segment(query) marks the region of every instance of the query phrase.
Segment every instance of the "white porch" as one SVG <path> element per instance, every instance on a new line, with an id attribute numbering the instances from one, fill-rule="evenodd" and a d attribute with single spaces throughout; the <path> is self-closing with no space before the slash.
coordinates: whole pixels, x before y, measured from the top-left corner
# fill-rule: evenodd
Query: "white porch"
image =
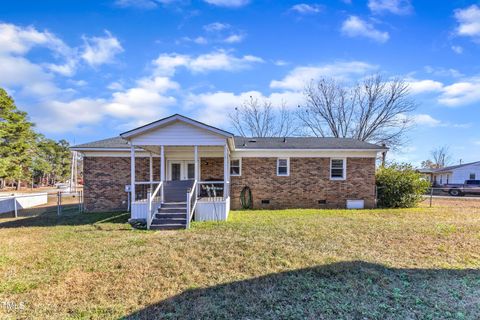
<path id="1" fill-rule="evenodd" d="M 177 229 L 181 227 L 188 228 L 192 219 L 197 221 L 226 220 L 230 209 L 230 154 L 232 143 L 231 135 L 218 129 L 212 128 L 184 117 L 177 115 L 128 132 L 121 135 L 130 142 L 131 177 L 130 196 L 131 219 L 146 220 L 147 229 Z M 136 159 L 140 153 L 143 158 L 146 151 L 148 155 L 148 177 L 137 168 Z M 220 167 L 218 162 L 213 164 L 206 161 L 201 162 L 202 159 L 222 159 Z"/>

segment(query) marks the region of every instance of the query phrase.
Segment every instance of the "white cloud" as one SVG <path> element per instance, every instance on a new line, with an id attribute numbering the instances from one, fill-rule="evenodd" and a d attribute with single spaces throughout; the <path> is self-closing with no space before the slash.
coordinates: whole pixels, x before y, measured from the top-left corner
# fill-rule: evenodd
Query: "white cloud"
<path id="1" fill-rule="evenodd" d="M 309 81 L 317 79 L 321 77 L 333 77 L 340 80 L 346 80 L 352 76 L 360 76 L 378 69 L 378 67 L 361 61 L 351 61 L 349 62 L 337 62 L 332 64 L 328 64 L 316 66 L 305 66 L 295 68 L 281 80 L 275 80 L 271 81 L 270 86 L 272 88 L 278 88 L 292 90 L 303 90 L 305 86 Z"/>
<path id="2" fill-rule="evenodd" d="M 185 37 L 184 40 L 193 42 L 197 44 L 204 45 L 208 43 L 208 41 L 205 37 L 201 36 L 199 36 L 192 39 L 188 37 Z"/>
<path id="3" fill-rule="evenodd" d="M 164 77 L 143 78 L 137 82 L 137 86 L 124 91 L 113 92 L 111 101 L 105 105 L 105 111 L 106 113 L 118 118 L 150 119 L 154 119 L 165 114 L 166 108 L 175 104 L 177 100 L 173 96 L 165 94 L 169 91 L 179 89 L 178 83 L 172 81 L 168 78 Z"/>
<path id="4" fill-rule="evenodd" d="M 60 89 L 54 84 L 53 76 L 47 73 L 38 65 L 32 63 L 28 60 L 22 57 L 11 56 L 7 55 L 6 56 L 0 55 L 0 68 L 1 72 L 0 81 L 0 86 L 10 88 L 20 88 L 22 94 L 33 96 L 38 96 L 47 97 L 55 93 L 59 93 Z"/>
<path id="5" fill-rule="evenodd" d="M 418 114 L 413 116 L 414 122 L 419 125 L 431 127 L 435 127 L 441 125 L 442 122 L 440 120 L 436 119 L 431 116 L 427 114 Z"/>
<path id="6" fill-rule="evenodd" d="M 64 42 L 50 32 L 46 31 L 40 32 L 31 26 L 25 27 L 20 27 L 12 24 L 0 23 L 0 53 L 19 54 L 26 54 L 32 47 L 37 46 L 45 47 L 55 52 L 64 56 L 69 55 L 71 50 Z"/>
<path id="7" fill-rule="evenodd" d="M 459 46 L 458 46 L 452 45 L 454 46 L 451 46 L 452 51 L 453 51 L 458 54 L 462 54 L 463 52 L 463 47 Z"/>
<path id="8" fill-rule="evenodd" d="M 322 11 L 322 6 L 318 4 L 309 4 L 302 3 L 294 5 L 291 8 L 291 10 L 296 12 L 300 14 L 314 14 L 318 13 Z"/>
<path id="9" fill-rule="evenodd" d="M 156 74 L 166 75 L 170 76 L 173 75 L 178 67 L 187 65 L 191 59 L 191 56 L 173 53 L 171 54 L 161 54 L 154 62 L 156 69 Z"/>
<path id="10" fill-rule="evenodd" d="M 158 7 L 160 5 L 167 5 L 173 3 L 178 2 L 178 0 L 118 0 L 114 2 L 116 6 L 124 8 L 130 7 L 142 9 L 154 9 Z"/>
<path id="11" fill-rule="evenodd" d="M 287 61 L 279 59 L 280 60 L 276 60 L 272 62 L 277 66 L 285 66 L 289 64 Z"/>
<path id="12" fill-rule="evenodd" d="M 78 130 L 82 127 L 99 123 L 106 117 L 118 119 L 128 119 L 129 122 L 138 125 L 149 122 L 153 119 L 157 119 L 167 115 L 169 107 L 176 104 L 178 100 L 170 93 L 179 89 L 179 84 L 165 77 L 150 77 L 138 80 L 135 86 L 125 90 L 117 83 L 111 85 L 110 88 L 118 88 L 120 91 L 113 92 L 110 98 L 106 99 L 100 99 L 84 98 L 69 100 L 65 100 L 57 99 L 43 102 L 41 106 L 45 111 L 42 116 L 36 116 L 33 120 L 39 124 L 39 128 L 45 132 L 69 132 Z"/>
<path id="13" fill-rule="evenodd" d="M 244 39 L 244 35 L 240 34 L 232 34 L 224 39 L 225 44 L 226 43 L 230 43 L 230 44 L 234 43 L 238 43 L 243 41 Z"/>
<path id="14" fill-rule="evenodd" d="M 368 0 L 368 6 L 372 13 L 379 14 L 386 12 L 399 15 L 404 15 L 412 13 L 413 9 L 412 5 L 410 0 Z"/>
<path id="15" fill-rule="evenodd" d="M 97 123 L 103 118 L 104 114 L 102 111 L 104 100 L 100 99 L 81 98 L 68 101 L 62 101 L 54 100 L 45 102 L 42 106 L 42 109 L 46 111 L 40 116 L 32 118 L 42 132 L 51 132 L 56 133 L 77 131 L 79 127 L 92 124 Z"/>
<path id="16" fill-rule="evenodd" d="M 458 26 L 456 30 L 457 34 L 461 36 L 466 36 L 476 38 L 477 40 L 480 36 L 480 7 L 476 5 L 472 5 L 464 9 L 456 9 L 454 15 L 458 23 Z"/>
<path id="17" fill-rule="evenodd" d="M 201 73 L 211 71 L 217 71 L 221 70 L 226 71 L 235 71 L 249 68 L 252 64 L 265 62 L 261 58 L 251 55 L 245 55 L 240 57 L 236 57 L 224 50 L 219 50 L 210 53 L 199 55 L 195 57 L 188 55 L 176 54 L 176 53 L 160 55 L 154 62 L 157 74 L 166 75 L 173 75 L 178 67 L 183 67 L 194 73 Z"/>
<path id="18" fill-rule="evenodd" d="M 342 25 L 341 30 L 343 34 L 349 37 L 364 37 L 369 38 L 377 42 L 382 43 L 388 41 L 389 37 L 389 33 L 377 30 L 372 24 L 365 21 L 356 16 L 351 16 L 345 20 Z"/>
<path id="19" fill-rule="evenodd" d="M 428 79 L 426 80 L 416 80 L 412 79 L 407 81 L 408 85 L 409 85 L 409 89 L 412 94 L 419 94 L 429 92 L 441 92 L 443 88 L 443 84 L 440 82 Z"/>
<path id="20" fill-rule="evenodd" d="M 466 80 L 449 85 L 444 87 L 442 94 L 438 99 L 439 103 L 443 104 L 447 106 L 458 106 L 465 105 L 478 102 L 480 101 L 480 78 L 471 78 L 473 79 Z"/>
<path id="21" fill-rule="evenodd" d="M 66 45 L 63 41 L 48 31 L 37 31 L 33 26 L 23 27 L 5 23 L 0 23 L 0 54 L 4 60 L 7 59 L 14 60 L 19 57 L 26 55 L 33 47 L 38 47 L 45 48 L 53 52 L 53 59 L 64 59 L 63 63 L 43 63 L 46 70 L 66 76 L 70 76 L 75 73 L 77 64 L 75 54 L 75 50 Z M 20 62 L 23 66 L 25 72 L 26 63 L 29 62 L 33 73 L 34 64 L 25 60 Z M 38 68 L 35 68 L 37 73 L 40 72 Z M 49 77 L 45 75 L 44 78 Z"/>
<path id="22" fill-rule="evenodd" d="M 217 6 L 224 7 L 228 7 L 232 8 L 245 6 L 245 5 L 249 4 L 250 0 L 204 0 L 206 3 Z"/>
<path id="23" fill-rule="evenodd" d="M 231 27 L 230 25 L 226 23 L 215 22 L 203 26 L 203 29 L 208 32 L 216 32 L 228 29 Z"/>
<path id="24" fill-rule="evenodd" d="M 119 91 L 124 89 L 124 87 L 122 83 L 118 81 L 115 81 L 111 83 L 106 87 L 111 90 L 115 90 Z"/>
<path id="25" fill-rule="evenodd" d="M 435 67 L 429 66 L 425 66 L 424 69 L 427 73 L 440 77 L 457 78 L 465 76 L 461 73 L 461 72 L 456 69 L 452 68 Z"/>
<path id="26" fill-rule="evenodd" d="M 81 56 L 89 65 L 94 66 L 98 66 L 104 64 L 112 63 L 115 56 L 120 53 L 124 51 L 118 39 L 111 35 L 110 31 L 105 31 L 106 35 L 105 37 L 83 37 L 85 47 L 83 52 Z"/>

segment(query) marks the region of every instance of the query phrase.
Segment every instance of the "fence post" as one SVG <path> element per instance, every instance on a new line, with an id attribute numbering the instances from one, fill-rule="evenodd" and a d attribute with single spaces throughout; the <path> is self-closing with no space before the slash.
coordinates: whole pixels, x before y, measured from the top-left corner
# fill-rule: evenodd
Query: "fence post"
<path id="1" fill-rule="evenodd" d="M 433 185 L 430 189 L 430 207 L 432 207 L 433 192 Z"/>
<path id="2" fill-rule="evenodd" d="M 61 192 L 57 192 L 57 216 L 60 216 L 61 212 L 60 213 L 61 207 Z"/>
<path id="3" fill-rule="evenodd" d="M 17 201 L 15 196 L 13 197 L 14 207 L 14 214 L 15 218 L 18 218 L 17 202 Z"/>
<path id="4" fill-rule="evenodd" d="M 77 191 L 75 192 L 78 198 L 78 211 L 80 214 L 81 210 L 81 202 L 80 193 L 79 191 L 77 192 Z"/>

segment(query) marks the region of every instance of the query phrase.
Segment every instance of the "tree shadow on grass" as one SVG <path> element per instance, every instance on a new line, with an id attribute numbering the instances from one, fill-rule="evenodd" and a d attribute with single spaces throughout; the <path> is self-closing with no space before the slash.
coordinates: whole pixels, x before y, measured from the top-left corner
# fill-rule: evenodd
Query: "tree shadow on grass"
<path id="1" fill-rule="evenodd" d="M 64 210 L 60 216 L 56 212 L 50 211 L 45 211 L 35 215 L 30 215 L 14 219 L 10 218 L 0 219 L 0 229 L 5 228 L 36 227 L 47 227 L 63 225 L 68 226 L 83 225 L 107 223 L 117 223 L 122 224 L 127 222 L 130 215 L 129 213 L 121 212 L 84 213 L 80 213 L 77 208 L 73 208 L 70 210 Z"/>
<path id="2" fill-rule="evenodd" d="M 125 319 L 480 319 L 480 270 L 473 269 L 463 270 L 431 269 L 396 269 L 360 261 L 344 262 L 274 274 L 202 289 L 192 289 L 128 315 Z"/>

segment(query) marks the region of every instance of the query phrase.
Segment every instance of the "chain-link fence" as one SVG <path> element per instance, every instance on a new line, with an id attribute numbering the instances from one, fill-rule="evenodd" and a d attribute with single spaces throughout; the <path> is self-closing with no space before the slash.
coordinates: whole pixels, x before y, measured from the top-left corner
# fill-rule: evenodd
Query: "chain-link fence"
<path id="1" fill-rule="evenodd" d="M 15 193 L 2 195 L 0 197 L 0 217 L 22 217 L 46 215 L 51 216 L 60 216 L 71 213 L 78 213 L 83 212 L 83 190 L 73 192 L 67 191 L 54 191 L 34 193 L 16 194 Z"/>
<path id="2" fill-rule="evenodd" d="M 424 199 L 420 205 L 424 207 L 446 207 L 469 208 L 480 208 L 480 187 L 458 186 L 444 186 L 442 187 L 433 187 L 429 188 L 428 192 L 424 195 Z"/>

